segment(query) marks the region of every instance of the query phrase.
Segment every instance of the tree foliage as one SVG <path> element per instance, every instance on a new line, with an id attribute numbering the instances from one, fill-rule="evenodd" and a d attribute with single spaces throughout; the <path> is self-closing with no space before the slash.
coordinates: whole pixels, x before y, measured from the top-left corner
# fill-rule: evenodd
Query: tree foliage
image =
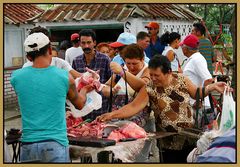
<path id="1" fill-rule="evenodd" d="M 235 6 L 234 4 L 190 4 L 186 6 L 195 13 L 201 16 L 205 22 L 206 26 L 207 26 L 209 31 L 211 32 L 215 31 L 217 27 L 221 24 L 230 24 L 233 14 Z"/>

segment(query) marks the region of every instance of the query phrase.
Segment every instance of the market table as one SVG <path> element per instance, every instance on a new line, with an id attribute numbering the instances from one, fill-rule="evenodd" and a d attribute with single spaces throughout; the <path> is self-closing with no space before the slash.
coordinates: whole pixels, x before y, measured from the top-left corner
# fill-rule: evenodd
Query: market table
<path id="1" fill-rule="evenodd" d="M 154 140 L 158 140 L 159 156 L 160 160 L 159 158 L 160 163 L 164 162 L 162 154 L 162 144 L 161 139 L 171 136 L 176 135 L 188 135 L 189 137 L 196 138 L 196 139 L 200 136 L 196 134 L 198 133 L 194 133 L 191 131 L 188 130 L 184 131 L 180 132 L 182 133 L 168 132 L 163 132 L 149 133 L 147 138 L 138 139 L 134 141 L 120 142 L 116 143 L 116 145 L 99 148 L 100 147 L 92 147 L 84 146 L 70 145 L 70 152 L 71 158 L 72 160 L 81 159 L 83 163 L 91 162 L 92 163 L 100 163 L 129 162 L 134 162 L 136 158 L 136 157 L 141 151 L 144 146 L 145 143 Z M 6 137 L 6 141 L 9 145 L 11 144 L 13 148 L 13 157 L 12 162 L 14 163 L 18 162 L 19 155 L 20 151 L 19 142 L 20 144 L 20 137 L 22 136 L 18 135 L 10 136 L 8 135 L 7 139 Z"/>
<path id="2" fill-rule="evenodd" d="M 98 147 L 80 146 L 74 145 L 70 145 L 70 156 L 72 160 L 81 159 L 82 163 L 99 163 L 100 158 L 105 160 L 103 161 L 102 159 L 100 163 L 107 163 L 122 162 L 124 163 L 135 162 L 136 158 L 141 152 L 141 151 L 146 143 L 153 140 L 159 140 L 166 137 L 174 135 L 176 135 L 179 133 L 169 132 L 158 132 L 156 133 L 149 133 L 147 138 L 138 139 L 134 141 L 120 142 L 116 143 L 116 145 L 99 148 Z M 160 160 L 162 160 L 161 151 L 162 153 L 161 146 L 161 140 L 159 143 Z M 86 156 L 90 158 L 82 158 Z M 106 157 L 101 157 L 101 156 L 105 156 Z"/>
<path id="3" fill-rule="evenodd" d="M 8 145 L 12 145 L 13 156 L 12 159 L 12 163 L 18 163 L 16 162 L 20 161 L 20 142 L 21 134 L 8 134 L 6 138 L 6 142 Z"/>

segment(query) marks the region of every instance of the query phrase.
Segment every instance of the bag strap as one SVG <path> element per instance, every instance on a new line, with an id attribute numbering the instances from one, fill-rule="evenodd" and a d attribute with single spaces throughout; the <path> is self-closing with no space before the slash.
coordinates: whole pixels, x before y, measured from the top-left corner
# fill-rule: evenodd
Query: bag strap
<path id="1" fill-rule="evenodd" d="M 128 97 L 127 83 L 126 71 L 123 69 L 125 78 L 125 86 L 126 90 L 125 99 L 125 105 L 127 105 L 129 100 Z"/>
<path id="2" fill-rule="evenodd" d="M 199 110 L 200 96 L 200 91 L 199 86 L 196 91 L 195 97 L 196 101 L 196 123 L 194 124 L 198 125 L 198 114 Z"/>
<path id="3" fill-rule="evenodd" d="M 205 106 L 205 100 L 204 102 L 205 96 L 205 88 L 203 85 L 202 90 L 202 107 L 203 105 L 202 112 L 203 116 L 202 117 L 202 127 L 204 127 L 204 125 L 208 125 L 209 123 L 206 111 Z"/>
<path id="4" fill-rule="evenodd" d="M 112 101 L 113 95 L 112 91 L 113 83 L 112 84 L 113 80 L 113 72 L 111 76 L 110 90 L 109 104 L 108 112 L 111 112 L 112 110 Z"/>
<path id="5" fill-rule="evenodd" d="M 212 95 L 210 92 L 209 94 L 208 97 L 209 95 L 209 100 L 211 108 L 211 111 L 214 112 L 214 107 Z"/>
<path id="6" fill-rule="evenodd" d="M 110 90 L 109 105 L 108 112 L 111 112 L 112 110 L 112 104 L 113 94 L 112 90 L 113 86 L 113 74 L 112 72 L 111 79 Z M 127 79 L 125 70 L 123 68 L 125 79 L 125 85 L 126 89 L 125 100 L 125 105 L 128 104 L 129 101 L 128 96 L 127 83 Z"/>
<path id="7" fill-rule="evenodd" d="M 205 100 L 204 102 L 205 96 L 205 87 L 203 85 L 202 90 L 202 95 L 201 99 L 202 101 L 203 111 L 205 111 L 205 102 L 204 104 Z"/>
<path id="8" fill-rule="evenodd" d="M 174 54 L 178 63 L 178 68 L 182 69 L 181 68 L 181 65 L 177 55 L 174 51 Z"/>

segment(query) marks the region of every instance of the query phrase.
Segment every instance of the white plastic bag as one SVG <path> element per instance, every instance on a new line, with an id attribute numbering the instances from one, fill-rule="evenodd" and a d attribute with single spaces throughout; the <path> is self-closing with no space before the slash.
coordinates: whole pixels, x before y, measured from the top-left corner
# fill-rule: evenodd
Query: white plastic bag
<path id="1" fill-rule="evenodd" d="M 222 113 L 221 118 L 220 125 L 219 129 L 222 133 L 232 128 L 236 125 L 235 114 L 235 101 L 233 100 L 232 93 L 227 91 L 227 88 L 225 88 L 223 96 L 223 100 Z"/>
<path id="2" fill-rule="evenodd" d="M 95 90 L 94 90 L 90 92 L 85 96 L 87 97 L 86 102 L 84 106 L 81 110 L 76 109 L 74 105 L 68 100 L 66 102 L 70 109 L 72 113 L 72 114 L 75 118 L 80 117 L 82 117 L 88 114 L 94 110 L 97 110 L 101 108 L 102 106 L 102 96 L 98 94 Z"/>
<path id="3" fill-rule="evenodd" d="M 101 108 L 102 106 L 102 96 L 95 91 L 97 90 L 92 90 L 91 92 L 87 93 L 86 98 L 86 102 L 84 106 L 81 110 L 76 109 L 74 105 L 67 99 L 66 102 L 69 107 L 67 107 L 71 110 L 72 114 L 75 118 L 80 117 L 82 117 L 88 114 L 94 110 L 97 110 Z M 78 85 L 81 79 L 82 78 L 79 78 L 75 79 L 75 84 Z M 90 74 L 87 72 L 83 74 L 87 75 L 86 76 Z"/>

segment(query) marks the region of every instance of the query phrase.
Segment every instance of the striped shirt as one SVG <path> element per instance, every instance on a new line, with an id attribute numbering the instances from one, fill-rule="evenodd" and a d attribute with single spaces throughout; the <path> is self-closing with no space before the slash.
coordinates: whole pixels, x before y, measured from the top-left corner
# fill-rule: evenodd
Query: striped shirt
<path id="1" fill-rule="evenodd" d="M 229 131 L 228 131 L 223 135 L 219 137 L 216 138 L 212 143 L 206 152 L 205 152 L 201 155 L 198 156 L 197 161 L 199 163 L 236 163 L 236 128 L 234 128 Z"/>
<path id="2" fill-rule="evenodd" d="M 212 76 L 213 74 L 213 64 L 212 60 L 214 55 L 212 43 L 206 38 L 199 38 L 199 52 L 203 55 L 207 62 L 209 72 L 210 72 Z"/>
<path id="3" fill-rule="evenodd" d="M 72 65 L 73 69 L 74 69 L 79 72 L 82 73 L 86 72 L 85 68 L 87 67 L 95 71 L 100 70 L 100 74 L 99 72 L 100 78 L 100 82 L 102 83 L 106 83 L 111 76 L 110 62 L 111 62 L 110 58 L 104 54 L 101 53 L 96 51 L 96 54 L 94 59 L 92 59 L 89 65 L 87 65 L 86 60 L 84 54 L 83 54 L 79 56 L 74 59 Z M 84 119 L 89 119 L 87 118 L 94 120 L 97 116 L 102 114 L 108 112 L 108 98 L 102 95 L 102 108 L 98 110 L 95 110 L 86 116 L 85 115 Z"/>

